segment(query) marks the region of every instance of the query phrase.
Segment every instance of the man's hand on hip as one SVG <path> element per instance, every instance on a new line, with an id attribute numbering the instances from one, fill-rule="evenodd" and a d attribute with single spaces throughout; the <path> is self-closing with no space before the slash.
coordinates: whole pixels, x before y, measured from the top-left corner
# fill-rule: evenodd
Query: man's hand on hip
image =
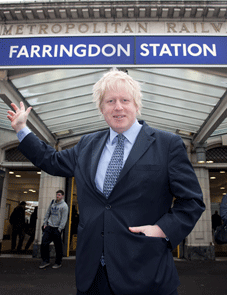
<path id="1" fill-rule="evenodd" d="M 146 226 L 130 227 L 129 226 L 129 230 L 134 233 L 142 233 L 146 236 L 151 237 L 155 237 L 166 238 L 166 236 L 164 232 L 162 230 L 158 225 L 144 225 Z"/>

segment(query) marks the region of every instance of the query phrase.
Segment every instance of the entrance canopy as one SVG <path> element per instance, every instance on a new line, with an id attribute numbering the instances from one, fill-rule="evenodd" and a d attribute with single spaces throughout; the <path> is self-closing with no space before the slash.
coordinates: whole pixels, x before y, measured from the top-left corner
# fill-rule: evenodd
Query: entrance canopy
<path id="1" fill-rule="evenodd" d="M 28 70 L 18 69 L 2 70 L 0 84 L 0 128 L 12 130 L 10 123 L 6 117 L 6 113 L 12 101 L 17 104 L 22 100 L 28 106 L 33 106 L 32 114 L 29 118 L 29 127 L 44 140 L 54 144 L 60 139 L 64 141 L 69 138 L 104 129 L 108 127 L 106 123 L 99 113 L 92 101 L 92 87 L 108 69 L 104 68 L 77 68 L 64 69 L 32 69 Z M 193 143 L 204 143 L 209 137 L 227 134 L 227 96 L 226 92 L 227 82 L 227 71 L 223 68 L 192 69 L 188 68 L 138 68 L 123 69 L 136 80 L 140 82 L 143 96 L 143 106 L 141 115 L 139 119 L 145 120 L 150 126 L 180 134 L 191 139 Z"/>

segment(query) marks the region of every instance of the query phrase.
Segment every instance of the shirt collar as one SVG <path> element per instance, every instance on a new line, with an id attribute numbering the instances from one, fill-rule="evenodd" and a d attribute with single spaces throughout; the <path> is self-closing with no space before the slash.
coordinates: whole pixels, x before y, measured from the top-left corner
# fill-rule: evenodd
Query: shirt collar
<path id="1" fill-rule="evenodd" d="M 123 134 L 132 145 L 134 143 L 136 138 L 142 127 L 142 126 L 138 121 L 137 119 L 136 119 L 132 126 L 127 130 L 124 132 L 123 133 Z M 110 143 L 113 144 L 118 133 L 116 132 L 111 128 L 110 129 Z"/>

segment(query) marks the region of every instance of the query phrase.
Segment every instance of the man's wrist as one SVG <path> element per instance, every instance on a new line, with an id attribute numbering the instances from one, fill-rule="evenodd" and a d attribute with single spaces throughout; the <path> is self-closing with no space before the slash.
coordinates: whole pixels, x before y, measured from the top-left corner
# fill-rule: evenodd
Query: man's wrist
<path id="1" fill-rule="evenodd" d="M 26 127 L 27 127 L 26 124 L 21 124 L 23 125 L 15 126 L 14 129 L 16 132 L 17 134 L 19 132 Z"/>
<path id="2" fill-rule="evenodd" d="M 23 128 L 19 131 L 18 130 L 17 136 L 20 142 L 30 133 L 31 133 L 31 130 L 26 126 Z"/>

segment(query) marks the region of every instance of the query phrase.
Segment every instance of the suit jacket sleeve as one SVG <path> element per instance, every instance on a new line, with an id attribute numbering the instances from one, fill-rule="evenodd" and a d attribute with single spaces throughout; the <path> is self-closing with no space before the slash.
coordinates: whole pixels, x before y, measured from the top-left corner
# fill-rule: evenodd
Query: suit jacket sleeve
<path id="1" fill-rule="evenodd" d="M 171 193 L 175 198 L 174 203 L 171 209 L 158 220 L 156 224 L 160 227 L 170 240 L 173 249 L 189 234 L 205 209 L 202 192 L 193 168 L 188 158 L 185 146 L 181 138 L 173 137 L 170 144 L 168 159 L 168 167 L 169 189 Z"/>
<path id="2" fill-rule="evenodd" d="M 48 145 L 33 134 L 33 133 L 29 133 L 22 141 L 19 145 L 18 148 L 33 164 L 49 174 L 56 176 L 69 177 L 74 177 L 74 170 L 76 166 L 77 162 L 77 157 L 76 152 L 77 148 L 75 147 L 58 152 L 57 153 L 56 149 Z"/>

